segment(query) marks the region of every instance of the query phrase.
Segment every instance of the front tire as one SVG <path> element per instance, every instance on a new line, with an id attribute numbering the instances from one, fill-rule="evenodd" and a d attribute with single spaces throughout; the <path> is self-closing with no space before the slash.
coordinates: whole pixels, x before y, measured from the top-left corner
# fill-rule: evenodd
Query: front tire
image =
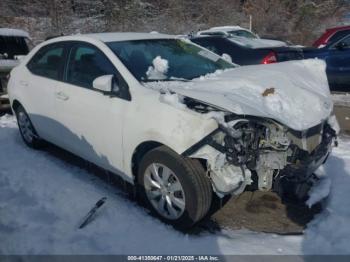
<path id="1" fill-rule="evenodd" d="M 39 149 L 43 147 L 43 142 L 37 134 L 33 125 L 29 117 L 24 108 L 20 105 L 15 110 L 18 125 L 21 136 L 26 145 L 30 147 L 35 149 Z"/>
<path id="2" fill-rule="evenodd" d="M 206 216 L 211 205 L 212 197 L 212 190 L 210 181 L 206 174 L 204 169 L 198 160 L 185 158 L 179 155 L 165 146 L 161 146 L 147 153 L 141 161 L 137 181 L 140 188 L 140 194 L 141 198 L 148 208 L 163 221 L 180 229 L 186 229 L 192 226 Z"/>

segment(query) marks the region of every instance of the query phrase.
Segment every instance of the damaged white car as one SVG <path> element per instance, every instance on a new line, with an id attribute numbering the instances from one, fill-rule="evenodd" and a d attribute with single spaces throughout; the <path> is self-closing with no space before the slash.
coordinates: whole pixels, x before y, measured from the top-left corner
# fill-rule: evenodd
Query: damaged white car
<path id="1" fill-rule="evenodd" d="M 103 33 L 62 37 L 47 41 L 36 47 L 12 73 L 9 83 L 9 92 L 12 108 L 17 117 L 19 128 L 25 144 L 38 149 L 47 140 L 123 178 L 135 187 L 139 196 L 162 220 L 182 228 L 189 227 L 217 210 L 229 196 L 239 194 L 246 190 L 273 190 L 302 197 L 314 178 L 313 173 L 326 159 L 336 138 L 337 123 L 332 113 L 332 105 L 323 62 L 313 60 L 258 66 L 236 67 L 207 50 L 189 42 L 169 35 L 130 33 Z"/>

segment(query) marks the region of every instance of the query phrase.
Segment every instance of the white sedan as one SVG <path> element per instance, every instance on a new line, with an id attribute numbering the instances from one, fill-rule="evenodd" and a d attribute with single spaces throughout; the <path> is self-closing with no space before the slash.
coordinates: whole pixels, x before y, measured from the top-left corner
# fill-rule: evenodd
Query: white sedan
<path id="1" fill-rule="evenodd" d="M 323 63 L 315 60 L 238 68 L 210 52 L 186 40 L 169 35 L 134 33 L 103 33 L 60 37 L 45 42 L 34 48 L 21 64 L 12 71 L 9 83 L 9 94 L 12 108 L 17 117 L 19 128 L 24 141 L 29 147 L 40 148 L 45 140 L 57 145 L 121 177 L 136 188 L 139 198 L 164 221 L 182 228 L 189 227 L 220 208 L 229 196 L 241 194 L 249 186 L 249 190 L 273 190 L 290 193 L 300 192 L 300 186 L 307 185 L 313 173 L 324 161 L 328 155 L 335 135 L 336 122 L 331 114 L 332 106 Z"/>

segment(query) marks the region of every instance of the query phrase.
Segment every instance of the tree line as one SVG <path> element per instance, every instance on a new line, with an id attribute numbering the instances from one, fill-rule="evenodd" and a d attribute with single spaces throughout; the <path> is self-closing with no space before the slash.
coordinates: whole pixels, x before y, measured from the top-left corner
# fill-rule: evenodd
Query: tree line
<path id="1" fill-rule="evenodd" d="M 21 28 L 29 32 L 35 43 L 42 41 L 49 36 L 64 34 L 115 31 L 141 31 L 146 32 L 155 31 L 174 34 L 185 34 L 214 26 L 227 25 L 240 25 L 244 27 L 249 27 L 250 17 L 252 17 L 252 30 L 261 36 L 266 36 L 280 39 L 298 44 L 310 44 L 325 28 L 341 24 L 349 9 L 349 0 L 221 0 L 50 0 L 1 0 L 0 5 L 0 27 L 6 27 Z"/>

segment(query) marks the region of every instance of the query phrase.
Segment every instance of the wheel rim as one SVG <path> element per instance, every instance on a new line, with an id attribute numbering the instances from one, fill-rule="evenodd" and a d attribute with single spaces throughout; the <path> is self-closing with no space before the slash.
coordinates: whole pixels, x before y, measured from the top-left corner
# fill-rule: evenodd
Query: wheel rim
<path id="1" fill-rule="evenodd" d="M 29 119 L 27 115 L 23 112 L 19 112 L 18 115 L 18 122 L 22 135 L 26 142 L 30 143 L 33 141 L 34 135 L 34 131 L 31 124 Z"/>
<path id="2" fill-rule="evenodd" d="M 150 202 L 157 212 L 162 216 L 168 219 L 173 220 L 178 219 L 183 213 L 185 209 L 185 196 L 183 188 L 178 178 L 173 171 L 164 165 L 157 163 L 153 163 L 147 167 L 144 177 L 144 185 L 147 197 Z"/>

